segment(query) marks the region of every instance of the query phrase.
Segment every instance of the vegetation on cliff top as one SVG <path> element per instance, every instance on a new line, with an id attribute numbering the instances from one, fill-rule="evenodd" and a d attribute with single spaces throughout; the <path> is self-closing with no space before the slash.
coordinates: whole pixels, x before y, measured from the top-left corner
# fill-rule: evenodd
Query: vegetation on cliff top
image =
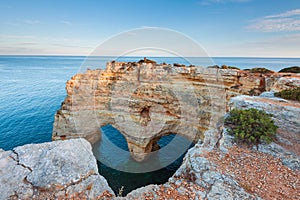
<path id="1" fill-rule="evenodd" d="M 296 87 L 298 88 L 292 89 L 282 90 L 281 92 L 277 92 L 276 91 L 275 96 L 278 97 L 290 100 L 295 100 L 300 102 L 300 87 Z"/>
<path id="2" fill-rule="evenodd" d="M 229 128 L 229 134 L 234 135 L 236 143 L 243 143 L 252 146 L 257 145 L 263 141 L 269 143 L 273 141 L 277 128 L 272 119 L 270 115 L 263 111 L 252 108 L 244 110 L 234 109 L 230 111 L 230 116 L 225 119 L 225 123 Z"/>
<path id="3" fill-rule="evenodd" d="M 300 67 L 298 66 L 294 66 L 292 67 L 288 67 L 280 70 L 279 73 L 300 73 Z"/>
<path id="4" fill-rule="evenodd" d="M 249 70 L 251 74 L 252 73 L 264 73 L 262 74 L 269 73 L 274 73 L 274 72 L 268 69 L 264 68 L 253 68 Z"/>
<path id="5" fill-rule="evenodd" d="M 145 58 L 138 61 L 138 63 L 149 63 L 156 64 L 156 61 L 148 59 L 145 57 Z"/>
<path id="6" fill-rule="evenodd" d="M 221 67 L 218 65 L 214 65 L 212 66 L 208 66 L 207 68 L 223 69 L 235 69 L 240 70 L 240 68 L 233 66 L 222 65 Z"/>
<path id="7" fill-rule="evenodd" d="M 222 65 L 221 68 L 224 69 L 235 69 L 240 70 L 240 68 L 233 66 Z"/>

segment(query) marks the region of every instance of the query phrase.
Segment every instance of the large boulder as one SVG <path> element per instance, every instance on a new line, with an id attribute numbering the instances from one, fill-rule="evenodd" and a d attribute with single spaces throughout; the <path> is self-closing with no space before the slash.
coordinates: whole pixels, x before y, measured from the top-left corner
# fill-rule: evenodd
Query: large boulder
<path id="1" fill-rule="evenodd" d="M 104 178 L 98 174 L 96 161 L 92 153 L 90 144 L 84 139 L 72 139 L 65 141 L 59 141 L 40 144 L 30 144 L 14 148 L 12 151 L 4 151 L 0 152 L 0 199 L 72 199 L 76 198 L 87 199 L 106 199 L 115 195 Z"/>

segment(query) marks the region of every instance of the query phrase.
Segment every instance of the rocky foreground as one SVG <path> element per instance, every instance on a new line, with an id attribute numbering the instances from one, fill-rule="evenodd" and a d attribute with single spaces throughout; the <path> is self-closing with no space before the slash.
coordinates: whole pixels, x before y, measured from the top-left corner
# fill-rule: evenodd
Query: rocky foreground
<path id="1" fill-rule="evenodd" d="M 114 196 L 113 192 L 104 178 L 99 175 L 96 162 L 91 150 L 91 145 L 84 139 L 74 139 L 74 140 L 51 142 L 40 144 L 31 144 L 22 146 L 15 148 L 11 151 L 0 151 L 0 199 L 88 199 L 101 199 Z"/>
<path id="2" fill-rule="evenodd" d="M 262 97 L 240 96 L 233 98 L 231 101 L 232 108 L 238 108 L 242 109 L 251 108 L 268 108 L 267 112 L 275 114 L 273 118 L 279 127 L 278 133 L 276 137 L 276 141 L 269 144 L 261 144 L 257 147 L 252 148 L 242 147 L 234 143 L 232 136 L 228 135 L 226 127 L 221 130 L 211 130 L 207 131 L 204 143 L 199 143 L 194 147 L 188 151 L 181 166 L 165 185 L 151 185 L 134 191 L 127 195 L 126 199 L 216 199 L 221 199 L 225 200 L 230 199 L 300 199 L 300 154 L 299 150 L 300 138 L 300 134 L 299 130 L 300 124 L 300 103 L 292 102 L 283 99 L 275 98 L 271 95 L 271 98 L 266 98 L 264 93 Z M 219 135 L 219 138 L 214 136 Z M 287 119 L 285 123 L 282 122 Z"/>
<path id="3" fill-rule="evenodd" d="M 40 144 L 32 144 L 18 147 L 11 151 L 0 151 L 0 199 L 173 199 L 287 199 L 295 200 L 300 198 L 300 157 L 299 146 L 300 134 L 299 130 L 300 124 L 299 118 L 300 108 L 300 103 L 292 102 L 274 97 L 268 93 L 264 93 L 261 97 L 239 96 L 231 99 L 231 107 L 246 108 L 254 107 L 259 109 L 268 108 L 267 112 L 274 113 L 274 119 L 279 128 L 276 141 L 270 144 L 261 144 L 257 148 L 250 149 L 234 144 L 232 136 L 227 134 L 226 127 L 218 130 L 212 129 L 205 132 L 205 138 L 204 142 L 199 141 L 195 146 L 188 151 L 181 166 L 166 184 L 158 185 L 150 185 L 133 191 L 125 197 L 117 197 L 109 186 L 106 180 L 97 171 L 96 161 L 92 153 L 90 144 L 84 139 L 73 139 Z"/>

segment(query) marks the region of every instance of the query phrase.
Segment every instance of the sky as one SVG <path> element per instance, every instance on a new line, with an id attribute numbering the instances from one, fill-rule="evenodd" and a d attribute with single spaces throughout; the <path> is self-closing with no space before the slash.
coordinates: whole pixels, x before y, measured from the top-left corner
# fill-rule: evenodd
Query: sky
<path id="1" fill-rule="evenodd" d="M 194 40 L 203 47 L 209 56 L 232 57 L 300 57 L 300 0 L 150 0 L 91 0 L 87 1 L 79 0 L 0 0 L 0 55 L 89 55 L 101 44 L 111 38 L 125 31 L 144 28 L 155 27 L 171 30 L 181 33 Z M 104 48 L 103 55 L 114 54 L 113 50 L 107 53 Z M 185 56 L 194 56 L 189 50 Z M 173 43 L 169 43 L 171 50 Z M 178 41 L 179 45 L 185 45 Z"/>

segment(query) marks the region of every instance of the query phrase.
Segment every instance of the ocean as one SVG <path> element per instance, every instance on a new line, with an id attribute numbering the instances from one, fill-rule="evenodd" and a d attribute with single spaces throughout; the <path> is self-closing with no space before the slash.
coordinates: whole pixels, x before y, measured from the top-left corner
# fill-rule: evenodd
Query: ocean
<path id="1" fill-rule="evenodd" d="M 83 70 L 81 66 L 85 59 L 83 56 L 0 56 L 0 148 L 6 150 L 10 150 L 17 146 L 33 143 L 38 143 L 51 141 L 52 127 L 54 120 L 54 114 L 59 108 L 66 95 L 65 86 L 67 80 L 77 73 Z M 220 65 L 224 64 L 238 67 L 242 69 L 257 67 L 264 67 L 272 70 L 277 71 L 285 67 L 300 65 L 300 58 L 219 58 L 211 58 L 215 64 Z M 186 64 L 203 65 L 201 58 L 191 58 L 185 59 L 173 57 L 149 57 L 149 59 L 155 60 L 160 63 L 164 62 L 169 63 L 179 63 Z M 114 58 L 110 57 L 99 57 L 88 63 L 89 68 L 105 68 L 105 63 Z M 114 172 L 99 163 L 99 171 L 110 176 L 110 180 L 115 180 L 115 177 L 120 177 L 119 172 Z M 176 165 L 171 167 L 170 171 L 157 172 L 158 174 L 144 175 L 141 177 L 152 177 L 161 174 L 172 174 L 180 164 L 180 159 Z M 118 61 L 138 61 L 143 57 L 122 57 Z M 131 188 L 126 188 L 126 192 L 140 185 L 141 181 L 137 181 L 138 184 Z M 155 182 L 159 183 L 167 180 L 168 176 Z M 117 190 L 122 185 L 118 185 L 113 189 Z M 117 131 L 110 128 L 105 131 Z M 143 178 L 148 183 L 149 179 Z M 124 178 L 125 182 L 129 178 Z"/>

